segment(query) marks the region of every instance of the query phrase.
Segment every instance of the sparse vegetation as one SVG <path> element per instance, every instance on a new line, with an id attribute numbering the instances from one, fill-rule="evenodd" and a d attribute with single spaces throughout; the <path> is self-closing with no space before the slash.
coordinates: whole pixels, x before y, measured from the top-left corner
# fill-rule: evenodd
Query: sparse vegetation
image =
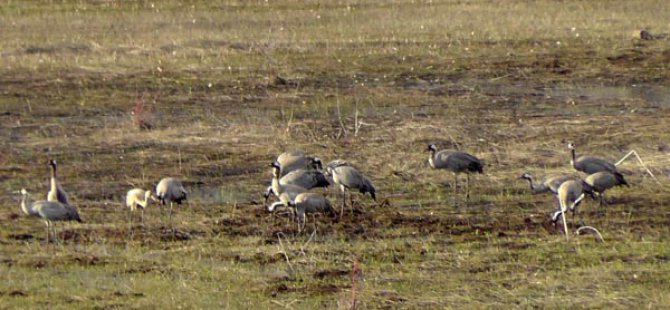
<path id="1" fill-rule="evenodd" d="M 662 308 L 670 305 L 670 196 L 668 174 L 670 50 L 667 37 L 670 14 L 667 1 L 473 1 L 357 0 L 333 2 L 297 1 L 63 1 L 4 1 L 0 7 L 0 180 L 0 308 L 301 308 L 440 308 L 519 307 L 562 308 Z M 299 148 L 326 161 L 341 157 L 362 169 L 375 185 L 379 204 L 363 198 L 340 219 L 321 216 L 300 235 L 287 217 L 268 214 L 261 197 L 271 177 L 267 165 L 281 151 Z M 606 207 L 586 198 L 576 219 L 568 218 L 569 231 L 575 232 L 580 221 L 601 233 L 566 237 L 548 221 L 557 201 L 548 195 L 532 195 L 520 174 L 571 171 L 567 142 L 576 142 L 582 152 L 615 161 L 634 149 L 661 184 L 633 161 L 618 166 L 632 187 L 610 189 Z M 44 224 L 22 216 L 15 191 L 24 187 L 38 198 L 49 190 L 47 158 L 59 159 L 59 180 L 84 221 L 59 228 L 61 245 L 43 244 Z M 130 219 L 124 207 L 124 196 L 131 187 L 152 188 L 164 176 L 180 177 L 189 193 L 189 203 L 174 209 L 174 233 L 169 229 L 166 210 L 154 204 L 147 208 L 144 226 Z M 453 176 L 428 168 L 428 143 L 467 151 L 483 160 L 485 175 L 474 175 L 468 203 L 447 188 Z M 150 111 L 152 130 L 142 130 L 142 120 L 128 121 L 141 96 L 141 112 Z M 640 40 L 641 28 L 653 33 L 652 40 Z M 340 203 L 333 187 L 326 193 L 333 203 Z"/>

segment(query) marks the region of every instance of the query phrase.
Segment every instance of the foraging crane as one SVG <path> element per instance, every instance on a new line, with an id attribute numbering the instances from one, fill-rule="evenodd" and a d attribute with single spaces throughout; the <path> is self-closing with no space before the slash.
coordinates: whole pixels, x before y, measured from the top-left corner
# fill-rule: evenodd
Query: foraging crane
<path id="1" fill-rule="evenodd" d="M 285 192 L 279 195 L 276 195 L 278 200 L 267 207 L 269 212 L 274 212 L 275 209 L 280 206 L 289 207 L 290 207 L 289 202 L 297 197 L 297 195 L 301 194 L 303 192 Z M 270 194 L 274 194 L 273 190 L 270 187 Z"/>
<path id="2" fill-rule="evenodd" d="M 326 173 L 331 176 L 334 183 L 339 186 L 342 192 L 342 204 L 340 216 L 342 216 L 346 200 L 346 191 L 354 189 L 358 190 L 361 194 L 369 193 L 373 200 L 376 201 L 376 190 L 371 181 L 354 167 L 342 160 L 334 160 L 327 165 L 326 169 Z M 352 205 L 352 211 L 353 209 L 353 203 Z"/>
<path id="3" fill-rule="evenodd" d="M 458 174 L 462 173 L 466 173 L 467 177 L 466 190 L 466 197 L 469 197 L 469 180 L 471 172 L 483 173 L 483 164 L 478 158 L 468 153 L 454 150 L 446 150 L 438 151 L 436 146 L 433 144 L 429 144 L 427 150 L 431 152 L 429 159 L 429 163 L 432 169 L 446 169 L 454 173 L 454 192 L 457 188 Z"/>
<path id="4" fill-rule="evenodd" d="M 615 165 L 598 157 L 583 155 L 576 157 L 575 145 L 569 142 L 568 147 L 571 151 L 571 164 L 576 170 L 581 171 L 587 174 L 593 174 L 602 171 L 607 171 L 615 175 L 617 179 L 625 182 L 623 175 L 618 171 Z"/>
<path id="5" fill-rule="evenodd" d="M 283 153 L 279 155 L 275 161 L 280 165 L 281 169 L 280 177 L 284 176 L 292 171 L 300 169 L 313 169 L 320 170 L 322 165 L 321 160 L 317 157 L 308 156 L 303 152 L 299 150 L 289 151 Z"/>
<path id="6" fill-rule="evenodd" d="M 282 184 L 280 181 L 281 170 L 281 166 L 279 162 L 276 161 L 269 164 L 273 169 L 273 177 L 271 185 L 265 195 L 266 201 L 271 193 L 275 194 L 279 197 L 283 192 L 301 193 L 307 191 L 307 189 L 301 186 L 290 184 Z M 272 192 L 269 192 L 271 188 Z"/>
<path id="7" fill-rule="evenodd" d="M 322 171 L 316 170 L 298 169 L 290 172 L 279 179 L 279 184 L 287 184 L 296 185 L 308 189 L 319 187 L 328 187 L 330 183 Z"/>
<path id="8" fill-rule="evenodd" d="M 171 223 L 171 217 L 172 213 L 173 203 L 180 204 L 187 199 L 187 192 L 182 185 L 182 182 L 178 179 L 170 177 L 167 177 L 160 180 L 156 187 L 156 196 L 163 206 L 167 203 L 171 204 L 170 205 L 169 216 L 169 220 Z"/>
<path id="9" fill-rule="evenodd" d="M 70 206 L 68 195 L 65 191 L 61 186 L 57 179 L 57 164 L 55 159 L 52 159 L 48 162 L 51 169 L 50 189 L 47 195 L 47 201 L 56 201 Z"/>
<path id="10" fill-rule="evenodd" d="M 528 181 L 530 185 L 530 189 L 535 193 L 539 193 L 550 192 L 554 194 L 554 195 L 558 193 L 558 189 L 562 183 L 568 180 L 574 180 L 578 177 L 571 175 L 563 175 L 545 176 L 541 181 L 537 182 L 531 174 L 526 172 L 519 177 L 520 179 L 524 179 Z"/>
<path id="11" fill-rule="evenodd" d="M 139 208 L 141 212 L 141 221 L 142 225 L 144 224 L 143 217 L 144 211 L 148 206 L 149 200 L 158 201 L 154 196 L 151 191 L 146 191 L 139 188 L 135 188 L 128 191 L 126 197 L 126 206 L 130 208 L 131 212 L 133 212 Z"/>
<path id="12" fill-rule="evenodd" d="M 576 207 L 580 204 L 584 197 L 584 194 L 582 184 L 580 181 L 573 180 L 569 180 L 562 183 L 559 187 L 557 193 L 557 197 L 559 204 L 559 210 L 553 213 L 551 219 L 554 224 L 558 220 L 559 216 L 563 215 L 568 209 L 573 212 L 573 217 L 576 212 Z"/>
<path id="13" fill-rule="evenodd" d="M 76 221 L 81 223 L 82 221 L 78 212 L 74 207 L 55 201 L 32 201 L 28 193 L 25 189 L 21 189 L 20 193 L 22 197 L 21 202 L 21 209 L 26 214 L 33 217 L 40 217 L 45 221 L 46 227 L 46 242 L 48 245 L 49 239 L 49 228 L 52 227 L 55 242 L 58 243 L 56 228 L 53 222 L 56 221 Z"/>
<path id="14" fill-rule="evenodd" d="M 319 194 L 315 193 L 301 193 L 296 196 L 295 199 L 288 201 L 289 206 L 294 207 L 296 211 L 298 218 L 302 220 L 302 227 L 299 226 L 299 233 L 305 228 L 306 222 L 306 218 L 305 214 L 310 213 L 310 214 L 319 213 L 328 213 L 333 214 L 335 212 L 329 200 L 323 196 Z"/>
<path id="15" fill-rule="evenodd" d="M 590 175 L 585 178 L 582 185 L 584 189 L 584 192 L 593 196 L 594 192 L 599 194 L 600 198 L 600 202 L 599 205 L 602 206 L 604 201 L 604 192 L 607 190 L 616 186 L 623 186 L 621 185 L 630 186 L 623 178 L 620 174 L 613 174 L 607 171 L 601 171 Z"/>

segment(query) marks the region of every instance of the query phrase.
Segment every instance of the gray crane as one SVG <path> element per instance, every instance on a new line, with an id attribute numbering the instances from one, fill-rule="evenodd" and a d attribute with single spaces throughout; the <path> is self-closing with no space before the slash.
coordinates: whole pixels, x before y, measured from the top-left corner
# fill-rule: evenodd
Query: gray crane
<path id="1" fill-rule="evenodd" d="M 294 200 L 290 200 L 288 205 L 295 208 L 297 216 L 302 222 L 302 227 L 298 223 L 299 227 L 299 234 L 306 224 L 306 214 L 323 213 L 327 213 L 334 214 L 335 212 L 329 200 L 323 196 L 319 194 L 315 193 L 301 193 L 296 196 Z"/>
<path id="2" fill-rule="evenodd" d="M 309 169 L 298 169 L 290 172 L 279 179 L 280 184 L 288 184 L 300 186 L 307 189 L 310 189 L 318 187 L 328 187 L 330 183 L 324 173 L 318 170 Z"/>
<path id="3" fill-rule="evenodd" d="M 274 195 L 277 196 L 278 201 L 275 202 L 268 206 L 268 211 L 273 213 L 275 209 L 280 206 L 289 207 L 289 202 L 294 199 L 300 194 L 304 192 L 298 192 L 288 191 L 286 192 L 285 192 L 280 195 Z M 271 187 L 269 188 L 270 194 L 274 194 L 274 193 Z"/>
<path id="4" fill-rule="evenodd" d="M 467 177 L 466 190 L 466 197 L 469 197 L 469 185 L 470 173 L 476 172 L 477 173 L 483 173 L 483 164 L 477 157 L 465 152 L 453 150 L 446 150 L 438 151 L 436 146 L 433 144 L 429 144 L 427 150 L 431 152 L 429 159 L 430 166 L 434 169 L 445 169 L 454 173 L 454 191 L 457 189 L 458 174 L 462 173 L 466 173 Z"/>
<path id="5" fill-rule="evenodd" d="M 281 170 L 281 166 L 279 162 L 276 161 L 269 164 L 273 169 L 273 178 L 271 184 L 266 193 L 265 197 L 267 202 L 267 200 L 270 194 L 275 194 L 278 198 L 282 193 L 287 192 L 301 193 L 307 191 L 307 189 L 301 186 L 292 184 L 282 184 L 280 181 Z"/>
<path id="6" fill-rule="evenodd" d="M 541 193 L 550 192 L 554 195 L 558 193 L 558 189 L 562 183 L 568 180 L 576 180 L 577 176 L 565 174 L 551 176 L 551 175 L 545 177 L 539 181 L 536 181 L 534 177 L 530 173 L 526 172 L 519 177 L 520 179 L 524 179 L 528 181 L 531 189 L 534 193 Z"/>
<path id="7" fill-rule="evenodd" d="M 49 228 L 51 227 L 53 232 L 54 240 L 57 244 L 58 242 L 56 228 L 53 222 L 56 221 L 72 221 L 83 222 L 77 210 L 72 206 L 55 201 L 46 201 L 42 200 L 38 201 L 32 201 L 29 194 L 25 189 L 21 189 L 20 193 L 22 197 L 21 202 L 21 209 L 26 214 L 33 217 L 40 217 L 45 221 L 46 227 L 46 243 L 49 244 Z"/>
<path id="8" fill-rule="evenodd" d="M 621 185 L 630 186 L 623 178 L 620 174 L 613 174 L 608 171 L 601 171 L 590 175 L 585 178 L 582 185 L 585 193 L 590 194 L 593 198 L 593 192 L 598 193 L 600 197 L 600 201 L 599 205 L 602 206 L 604 201 L 604 195 L 605 191 L 616 186 L 623 186 Z"/>
<path id="9" fill-rule="evenodd" d="M 171 217 L 172 213 L 173 203 L 180 205 L 183 201 L 187 199 L 188 192 L 184 189 L 181 181 L 178 179 L 170 177 L 167 177 L 160 180 L 156 187 L 156 195 L 158 199 L 162 205 L 169 203 L 170 207 L 169 212 L 169 220 L 171 224 Z"/>
<path id="10" fill-rule="evenodd" d="M 615 165 L 607 161 L 597 157 L 585 155 L 582 155 L 577 157 L 574 143 L 569 143 L 568 147 L 571 151 L 571 163 L 576 170 L 581 171 L 587 174 L 593 174 L 602 171 L 607 171 L 615 175 L 619 179 L 625 182 L 623 175 L 618 171 Z"/>
<path id="11" fill-rule="evenodd" d="M 580 204 L 584 197 L 583 187 L 581 181 L 569 180 L 562 183 L 559 187 L 556 196 L 558 200 L 559 210 L 553 213 L 551 219 L 554 224 L 559 218 L 562 215 L 569 210 L 573 212 L 573 216 L 577 212 L 576 207 Z"/>
<path id="12" fill-rule="evenodd" d="M 292 171 L 300 169 L 315 169 L 320 170 L 322 166 L 321 160 L 317 157 L 307 156 L 304 152 L 299 150 L 289 151 L 283 153 L 279 155 L 275 161 L 281 166 L 281 170 L 280 177 L 284 176 Z"/>
<path id="13" fill-rule="evenodd" d="M 57 164 L 55 159 L 51 159 L 48 164 L 49 164 L 51 171 L 50 185 L 50 189 L 47 195 L 47 201 L 56 201 L 70 206 L 68 195 L 62 187 L 59 182 L 57 178 Z"/>
<path id="14" fill-rule="evenodd" d="M 342 205 L 340 215 L 342 216 L 346 201 L 346 191 L 354 189 L 359 191 L 361 194 L 369 193 L 372 199 L 376 201 L 376 190 L 371 181 L 353 166 L 342 160 L 334 160 L 327 165 L 326 170 L 326 174 L 330 176 L 335 184 L 339 186 L 342 193 Z M 352 205 L 352 211 L 353 209 L 353 203 Z"/>

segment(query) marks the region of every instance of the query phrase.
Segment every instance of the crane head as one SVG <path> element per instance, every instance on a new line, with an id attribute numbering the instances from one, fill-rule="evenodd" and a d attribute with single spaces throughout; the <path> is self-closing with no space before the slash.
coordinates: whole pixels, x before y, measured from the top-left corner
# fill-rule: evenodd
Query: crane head
<path id="1" fill-rule="evenodd" d="M 323 169 L 322 162 L 319 157 L 314 157 L 312 160 L 312 164 L 314 169 L 321 170 Z"/>
<path id="2" fill-rule="evenodd" d="M 270 196 L 270 195 L 274 195 L 274 190 L 273 192 L 272 186 L 268 186 L 268 188 L 267 188 L 265 193 L 263 195 L 265 199 L 265 201 L 266 203 Z"/>
<path id="3" fill-rule="evenodd" d="M 159 201 L 157 197 L 150 191 L 146 191 L 145 194 L 145 200 L 151 200 L 155 202 L 157 202 Z"/>
<path id="4" fill-rule="evenodd" d="M 567 146 L 568 148 L 569 149 L 574 150 L 575 148 L 575 147 L 574 143 L 570 142 L 570 144 L 569 142 Z"/>
<path id="5" fill-rule="evenodd" d="M 520 179 L 525 179 L 529 180 L 533 177 L 527 172 L 523 173 L 519 178 Z"/>
<path id="6" fill-rule="evenodd" d="M 427 148 L 428 151 L 435 152 L 437 151 L 437 147 L 433 144 L 429 144 Z"/>

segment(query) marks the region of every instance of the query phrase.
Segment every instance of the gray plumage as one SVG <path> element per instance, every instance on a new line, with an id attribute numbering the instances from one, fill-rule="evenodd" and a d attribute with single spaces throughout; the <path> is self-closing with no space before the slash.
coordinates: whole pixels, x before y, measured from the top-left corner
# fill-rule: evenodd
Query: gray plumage
<path id="1" fill-rule="evenodd" d="M 337 160 L 328 164 L 326 168 L 326 172 L 332 179 L 334 184 L 339 185 L 343 195 L 341 213 L 342 215 L 346 199 L 346 190 L 358 190 L 361 194 L 369 193 L 372 199 L 376 201 L 376 189 L 370 180 L 354 167 L 341 160 Z"/>
<path id="2" fill-rule="evenodd" d="M 576 154 L 575 145 L 569 142 L 568 147 L 571 151 L 571 163 L 576 170 L 581 171 L 587 174 L 593 174 L 602 171 L 607 171 L 615 175 L 619 179 L 625 182 L 623 175 L 618 171 L 615 165 L 611 163 L 600 158 L 584 155 L 577 157 Z"/>
<path id="3" fill-rule="evenodd" d="M 299 169 L 290 172 L 282 177 L 279 181 L 280 184 L 287 184 L 300 186 L 307 189 L 310 189 L 318 187 L 328 187 L 330 184 L 323 172 L 316 170 Z"/>
<path id="4" fill-rule="evenodd" d="M 281 154 L 277 157 L 276 162 L 280 165 L 281 169 L 280 173 L 280 177 L 286 175 L 292 171 L 300 169 L 321 169 L 321 160 L 317 157 L 308 156 L 303 152 L 299 150 L 294 151 L 288 151 Z"/>
<path id="5" fill-rule="evenodd" d="M 546 176 L 538 181 L 529 173 L 527 172 L 520 176 L 520 179 L 524 179 L 528 181 L 531 189 L 534 193 L 541 193 L 550 192 L 554 194 L 558 194 L 558 189 L 562 183 L 568 180 L 574 180 L 578 178 L 574 175 L 570 175 L 564 174 L 560 175 Z"/>
<path id="6" fill-rule="evenodd" d="M 622 178 L 618 177 L 618 176 L 607 171 L 601 171 L 590 175 L 585 178 L 582 184 L 585 193 L 589 194 L 593 197 L 593 193 L 598 193 L 600 197 L 600 205 L 602 205 L 604 201 L 604 192 L 609 189 L 614 187 L 623 185 L 628 186 L 628 183 Z"/>
<path id="7" fill-rule="evenodd" d="M 171 226 L 171 218 L 173 206 L 173 202 L 179 204 L 180 204 L 187 199 L 187 192 L 184 188 L 181 181 L 175 178 L 170 177 L 166 177 L 159 182 L 156 187 L 156 195 L 158 199 L 162 205 L 169 203 L 170 207 L 168 215 L 168 219 Z"/>
<path id="8" fill-rule="evenodd" d="M 47 195 L 47 201 L 56 201 L 70 206 L 68 195 L 62 187 L 57 179 L 57 165 L 56 160 L 53 159 L 49 161 L 49 165 L 51 170 L 50 186 L 50 190 Z"/>
<path id="9" fill-rule="evenodd" d="M 273 178 L 271 183 L 272 193 L 278 196 L 285 192 L 300 193 L 307 191 L 307 189 L 303 187 L 298 185 L 288 184 L 283 184 L 280 182 L 281 166 L 277 161 L 270 163 L 270 165 L 273 169 Z M 266 201 L 270 193 L 268 190 L 265 197 Z"/>
<path id="10" fill-rule="evenodd" d="M 286 191 L 288 192 L 285 192 L 280 195 L 274 195 L 277 196 L 278 201 L 275 202 L 268 206 L 268 211 L 270 212 L 274 212 L 275 208 L 281 206 L 286 207 L 290 207 L 290 206 L 289 202 L 295 199 L 299 194 L 304 193 L 302 192 Z M 275 194 L 270 186 L 269 190 L 271 194 Z"/>
<path id="11" fill-rule="evenodd" d="M 182 185 L 181 181 L 175 178 L 170 177 L 166 177 L 159 181 L 156 187 L 156 195 L 159 200 L 163 205 L 174 202 L 175 203 L 180 204 L 187 199 L 187 192 Z"/>
<path id="12" fill-rule="evenodd" d="M 445 169 L 454 173 L 454 190 L 456 190 L 458 178 L 458 174 L 462 173 L 466 173 L 467 177 L 466 190 L 466 197 L 469 197 L 469 181 L 470 173 L 476 172 L 477 173 L 483 173 L 483 164 L 477 157 L 465 152 L 453 150 L 446 150 L 438 151 L 436 146 L 434 144 L 430 144 L 427 149 L 430 151 L 429 163 L 432 169 Z"/>
<path id="13" fill-rule="evenodd" d="M 299 227 L 299 232 L 303 229 L 306 223 L 305 214 L 322 213 L 334 213 L 334 210 L 329 200 L 323 196 L 319 194 L 313 193 L 301 193 L 296 196 L 294 200 L 289 201 L 289 206 L 294 207 L 296 211 L 297 216 L 302 222 L 302 228 Z"/>
<path id="14" fill-rule="evenodd" d="M 21 189 L 20 193 L 22 194 L 21 205 L 22 211 L 29 216 L 42 218 L 45 222 L 47 231 L 46 238 L 46 242 L 49 243 L 49 228 L 52 228 L 55 241 L 57 242 L 57 235 L 55 226 L 52 222 L 57 221 L 73 221 L 82 222 L 82 221 L 78 212 L 74 207 L 55 201 L 47 201 L 43 200 L 34 202 L 30 199 L 29 194 L 25 189 Z"/>
<path id="15" fill-rule="evenodd" d="M 552 221 L 556 222 L 560 216 L 569 210 L 573 212 L 573 217 L 576 212 L 576 208 L 582 200 L 584 196 L 582 185 L 580 181 L 573 180 L 569 180 L 562 183 L 559 187 L 557 193 L 557 197 L 559 205 L 559 210 L 555 212 L 552 216 Z"/>
<path id="16" fill-rule="evenodd" d="M 327 169 L 329 168 L 332 169 L 340 166 L 344 166 L 349 165 L 346 161 L 340 159 L 336 159 L 331 161 L 326 165 Z"/>

